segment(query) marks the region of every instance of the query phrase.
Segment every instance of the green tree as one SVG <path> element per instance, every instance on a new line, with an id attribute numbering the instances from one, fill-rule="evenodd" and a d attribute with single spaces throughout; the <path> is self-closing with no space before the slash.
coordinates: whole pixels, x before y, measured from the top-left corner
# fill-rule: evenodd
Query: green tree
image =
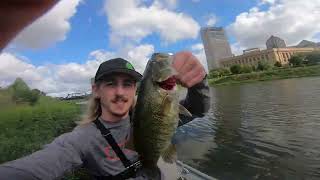
<path id="1" fill-rule="evenodd" d="M 222 77 L 223 76 L 227 76 L 231 74 L 230 70 L 226 68 L 222 68 L 220 69 L 219 70 L 219 71 Z"/>
<path id="2" fill-rule="evenodd" d="M 236 64 L 234 66 L 233 64 L 230 68 L 231 73 L 234 74 L 238 74 L 242 73 L 242 71 L 241 73 L 242 69 L 240 65 Z"/>
<path id="3" fill-rule="evenodd" d="M 9 86 L 9 91 L 11 92 L 13 101 L 17 103 L 28 103 L 32 105 L 34 105 L 37 101 L 39 98 L 40 94 L 39 92 L 41 91 L 34 89 L 35 90 L 30 90 L 30 89 L 26 83 L 20 78 L 16 78 L 16 79 L 13 84 Z"/>
<path id="4" fill-rule="evenodd" d="M 307 65 L 315 65 L 320 63 L 320 52 L 311 52 L 313 53 L 308 53 L 305 58 L 307 62 Z"/>
<path id="5" fill-rule="evenodd" d="M 12 85 L 10 86 L 9 87 L 9 91 L 11 92 L 13 101 L 17 102 L 17 103 L 21 102 L 25 102 L 29 94 L 30 90 L 26 83 L 20 78 L 16 78 L 16 79 Z"/>
<path id="6" fill-rule="evenodd" d="M 220 77 L 220 73 L 218 69 L 212 69 L 214 70 L 210 70 L 209 74 L 209 78 L 216 78 Z"/>
<path id="7" fill-rule="evenodd" d="M 32 105 L 34 105 L 38 100 L 40 96 L 41 92 L 40 90 L 36 89 L 32 89 L 30 92 L 30 97 L 29 95 L 28 102 Z"/>
<path id="8" fill-rule="evenodd" d="M 263 62 L 259 61 L 258 63 L 257 70 L 262 71 L 269 70 L 271 67 L 269 63 L 265 62 Z"/>
<path id="9" fill-rule="evenodd" d="M 251 66 L 244 65 L 243 67 L 242 65 L 242 69 L 241 72 L 244 73 L 251 73 L 253 70 Z"/>
<path id="10" fill-rule="evenodd" d="M 282 67 L 282 65 L 279 61 L 275 61 L 277 62 L 273 65 L 276 67 Z"/>
<path id="11" fill-rule="evenodd" d="M 303 62 L 303 58 L 304 59 L 302 55 L 293 55 L 289 60 L 289 64 L 294 67 L 302 66 Z"/>
<path id="12" fill-rule="evenodd" d="M 251 65 L 252 71 L 256 71 L 256 69 L 257 71 L 256 66 L 252 65 L 252 67 Z"/>
<path id="13" fill-rule="evenodd" d="M 210 70 L 209 74 L 209 78 L 217 78 L 229 75 L 231 74 L 230 70 L 225 68 L 221 68 L 217 69 L 214 69 Z"/>

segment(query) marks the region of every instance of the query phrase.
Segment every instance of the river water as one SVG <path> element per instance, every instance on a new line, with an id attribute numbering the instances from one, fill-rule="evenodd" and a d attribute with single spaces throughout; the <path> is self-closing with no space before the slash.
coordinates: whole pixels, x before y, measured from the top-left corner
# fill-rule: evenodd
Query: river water
<path id="1" fill-rule="evenodd" d="M 313 77 L 309 78 L 302 78 L 281 80 L 239 85 L 224 86 L 210 89 L 212 92 L 211 109 L 205 117 L 197 119 L 189 123 L 178 129 L 176 137 L 178 141 L 178 155 L 180 160 L 212 176 L 222 180 L 241 179 L 286 179 L 290 180 L 301 179 L 320 179 L 320 77 Z"/>

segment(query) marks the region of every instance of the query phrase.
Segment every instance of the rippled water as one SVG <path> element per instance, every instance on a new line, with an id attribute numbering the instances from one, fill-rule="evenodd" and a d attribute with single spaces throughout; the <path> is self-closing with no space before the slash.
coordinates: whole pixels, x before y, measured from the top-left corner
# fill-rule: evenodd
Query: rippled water
<path id="1" fill-rule="evenodd" d="M 218 179 L 286 179 L 290 180 L 299 179 L 320 179 L 320 77 L 313 77 L 265 82 L 231 86 L 225 86 L 212 89 L 212 107 L 209 113 L 203 118 L 197 119 L 190 123 L 179 129 L 177 134 L 179 159 Z"/>

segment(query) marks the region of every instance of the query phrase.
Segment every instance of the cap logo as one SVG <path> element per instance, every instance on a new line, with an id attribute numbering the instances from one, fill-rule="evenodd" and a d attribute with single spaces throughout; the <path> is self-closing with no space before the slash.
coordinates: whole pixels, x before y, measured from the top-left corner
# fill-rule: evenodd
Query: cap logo
<path id="1" fill-rule="evenodd" d="M 134 70 L 134 67 L 132 65 L 132 63 L 131 65 L 128 61 L 126 64 L 126 68 L 132 70 Z"/>

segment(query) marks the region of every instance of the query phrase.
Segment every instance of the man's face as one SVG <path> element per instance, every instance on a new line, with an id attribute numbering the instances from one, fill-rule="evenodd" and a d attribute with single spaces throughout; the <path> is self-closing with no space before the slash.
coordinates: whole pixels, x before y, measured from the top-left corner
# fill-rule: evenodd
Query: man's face
<path id="1" fill-rule="evenodd" d="M 99 85 L 92 88 L 96 92 L 97 98 L 99 96 L 102 108 L 102 113 L 112 118 L 117 118 L 121 119 L 128 115 L 128 113 L 134 101 L 136 90 L 136 83 L 134 79 L 130 76 L 122 73 L 115 73 L 117 74 L 112 74 L 103 79 L 102 83 Z"/>

